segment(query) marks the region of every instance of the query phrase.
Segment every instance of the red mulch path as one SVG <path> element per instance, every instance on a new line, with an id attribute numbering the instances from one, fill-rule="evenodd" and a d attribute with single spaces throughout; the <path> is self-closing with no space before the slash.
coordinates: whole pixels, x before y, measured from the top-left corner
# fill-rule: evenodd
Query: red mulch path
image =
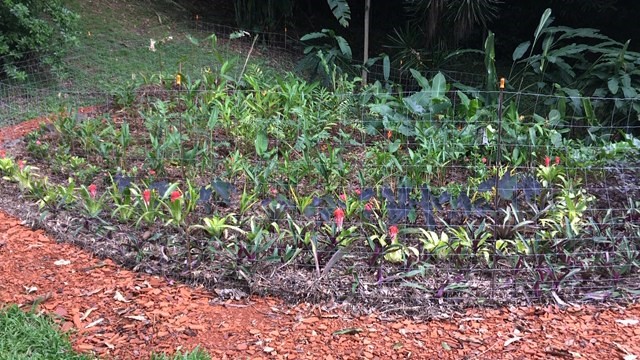
<path id="1" fill-rule="evenodd" d="M 0 128 L 0 149 L 3 149 L 3 142 L 14 140 L 22 137 L 39 128 L 42 123 L 46 124 L 51 122 L 58 115 L 54 114 L 50 116 L 38 118 L 23 122 L 16 125 Z M 97 111 L 95 105 L 90 107 L 85 107 L 77 109 L 78 116 L 86 116 Z M 65 116 L 69 116 L 69 114 L 59 114 Z"/>
<path id="2" fill-rule="evenodd" d="M 0 212 L 0 307 L 14 302 L 28 308 L 33 304 L 57 318 L 63 330 L 70 331 L 75 349 L 92 352 L 104 358 L 127 359 L 148 357 L 151 352 L 173 352 L 177 349 L 189 350 L 199 345 L 210 353 L 214 359 L 558 359 L 635 359 L 634 355 L 640 355 L 640 305 L 612 308 L 589 306 L 561 310 L 556 307 L 515 307 L 499 309 L 470 309 L 447 320 L 425 322 L 399 318 L 391 320 L 377 315 L 356 317 L 336 309 L 329 311 L 322 307 L 305 304 L 290 306 L 277 299 L 253 297 L 246 301 L 220 303 L 215 295 L 203 289 L 175 283 L 159 277 L 124 270 L 109 260 L 101 260 L 70 244 L 56 242 L 41 230 L 33 231 L 23 226 L 19 220 Z M 17 136 L 37 127 L 37 120 L 0 133 L 0 143 L 5 135 Z M 332 333 L 347 329 L 358 329 L 351 333 L 338 335 Z"/>

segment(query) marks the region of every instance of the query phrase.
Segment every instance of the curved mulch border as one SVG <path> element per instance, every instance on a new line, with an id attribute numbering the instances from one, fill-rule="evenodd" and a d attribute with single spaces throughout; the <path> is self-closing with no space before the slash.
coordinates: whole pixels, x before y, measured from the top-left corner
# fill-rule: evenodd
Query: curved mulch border
<path id="1" fill-rule="evenodd" d="M 26 307 L 35 304 L 58 319 L 64 331 L 71 331 L 74 349 L 93 352 L 103 357 L 128 359 L 146 357 L 152 352 L 168 352 L 200 346 L 210 352 L 213 358 L 248 358 L 301 359 L 305 358 L 344 359 L 368 358 L 389 359 L 411 358 L 470 359 L 574 358 L 609 359 L 640 353 L 640 305 L 604 310 L 591 306 L 561 310 L 556 307 L 511 308 L 494 310 L 472 309 L 446 320 L 416 321 L 407 318 L 387 319 L 379 315 L 353 317 L 336 306 L 332 309 L 304 304 L 289 306 L 276 299 L 255 297 L 239 302 L 218 302 L 216 295 L 201 288 L 193 288 L 154 276 L 123 270 L 109 260 L 100 260 L 70 244 L 57 243 L 40 230 L 34 231 L 26 228 L 16 219 L 0 212 L 0 304 L 17 303 Z"/>
<path id="2" fill-rule="evenodd" d="M 169 352 L 201 346 L 215 358 L 334 359 L 378 358 L 383 359 L 419 358 L 462 359 L 582 358 L 591 359 L 633 359 L 640 354 L 640 305 L 604 309 L 590 306 L 561 310 L 556 307 L 514 307 L 499 309 L 471 309 L 443 320 L 421 321 L 408 318 L 386 318 L 382 315 L 356 316 L 337 305 L 313 306 L 308 304 L 288 305 L 277 299 L 253 297 L 237 302 L 219 300 L 216 294 L 153 276 L 124 270 L 109 260 L 101 260 L 73 245 L 57 243 L 40 230 L 33 231 L 21 224 L 19 220 L 0 212 L 0 306 L 11 303 L 37 307 L 55 316 L 65 331 L 71 331 L 74 348 L 104 357 L 128 359 L 146 357 L 152 352 Z M 40 125 L 46 117 L 0 130 L 0 142 L 17 139 Z"/>

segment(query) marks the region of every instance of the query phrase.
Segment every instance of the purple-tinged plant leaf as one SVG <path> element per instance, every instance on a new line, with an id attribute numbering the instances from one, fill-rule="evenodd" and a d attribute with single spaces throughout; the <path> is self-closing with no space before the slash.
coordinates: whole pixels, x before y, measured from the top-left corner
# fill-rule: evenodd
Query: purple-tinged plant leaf
<path id="1" fill-rule="evenodd" d="M 169 184 L 165 181 L 158 181 L 160 182 L 155 182 L 150 185 L 149 188 L 152 190 L 156 190 L 158 194 L 163 195 L 161 194 L 165 194 L 165 193 L 169 187 Z"/>
<path id="2" fill-rule="evenodd" d="M 125 176 L 119 173 L 115 175 L 114 180 L 117 186 L 119 192 L 122 192 L 127 189 L 131 185 L 132 181 L 131 177 Z"/>
<path id="3" fill-rule="evenodd" d="M 525 200 L 529 202 L 533 197 L 540 195 L 542 189 L 541 185 L 533 176 L 529 175 L 524 175 L 518 183 L 518 189 L 520 189 L 524 192 Z"/>
<path id="4" fill-rule="evenodd" d="M 382 264 L 381 264 L 378 269 L 377 276 L 377 283 L 380 284 L 383 282 L 383 273 Z"/>
<path id="5" fill-rule="evenodd" d="M 438 289 L 435 295 L 435 298 L 442 298 L 444 295 L 446 289 L 448 285 L 448 281 L 447 281 L 441 285 Z"/>
<path id="6" fill-rule="evenodd" d="M 212 188 L 215 192 L 217 196 L 222 202 L 228 206 L 231 204 L 231 195 L 234 190 L 233 186 L 231 183 L 215 179 L 211 183 Z"/>
<path id="7" fill-rule="evenodd" d="M 451 195 L 449 192 L 445 191 L 438 197 L 438 203 L 440 204 L 444 204 L 451 201 Z"/>
<path id="8" fill-rule="evenodd" d="M 362 190 L 360 195 L 359 198 L 362 201 L 367 201 L 371 199 L 375 194 L 375 193 L 374 189 L 370 188 L 365 188 L 367 189 Z"/>
<path id="9" fill-rule="evenodd" d="M 479 184 L 478 187 L 477 191 L 480 192 L 490 192 L 495 187 L 496 177 L 495 175 Z"/>
<path id="10" fill-rule="evenodd" d="M 388 204 L 391 203 L 395 204 L 395 197 L 392 190 L 388 187 L 383 187 L 381 192 L 382 196 L 387 202 Z"/>
<path id="11" fill-rule="evenodd" d="M 405 206 L 408 204 L 410 189 L 409 187 L 399 187 L 397 191 L 398 197 L 398 204 L 400 207 Z"/>
<path id="12" fill-rule="evenodd" d="M 506 172 L 504 176 L 498 181 L 498 194 L 502 199 L 507 200 L 512 200 L 514 193 L 516 189 L 517 180 L 517 176 L 512 176 L 510 172 Z"/>
<path id="13" fill-rule="evenodd" d="M 332 196 L 328 194 L 326 195 L 324 195 L 321 199 L 326 205 L 326 207 L 333 209 L 337 207 L 338 207 L 338 203 L 336 203 L 335 198 Z"/>
<path id="14" fill-rule="evenodd" d="M 421 187 L 421 193 L 420 206 L 421 206 L 427 227 L 429 230 L 433 230 L 435 227 L 435 219 L 433 214 L 432 199 L 432 195 L 427 187 Z"/>
<path id="15" fill-rule="evenodd" d="M 480 197 L 473 202 L 473 210 L 475 214 L 481 217 L 483 217 L 487 216 L 489 212 L 493 212 L 494 211 L 484 198 Z"/>
<path id="16" fill-rule="evenodd" d="M 597 291 L 588 293 L 584 295 L 583 299 L 593 300 L 598 301 L 604 301 L 611 297 L 614 291 L 610 290 L 600 290 L 602 291 Z"/>
<path id="17" fill-rule="evenodd" d="M 306 207 L 303 212 L 303 215 L 307 217 L 311 217 L 315 215 L 317 210 L 317 208 L 310 205 Z"/>
<path id="18" fill-rule="evenodd" d="M 324 222 L 329 222 L 331 219 L 331 213 L 328 208 L 324 207 L 319 210 L 319 214 L 321 218 Z"/>
<path id="19" fill-rule="evenodd" d="M 464 210 L 465 215 L 468 214 L 471 209 L 471 202 L 470 198 L 465 194 L 467 193 L 461 193 L 456 200 L 456 206 L 460 209 Z"/>
<path id="20" fill-rule="evenodd" d="M 207 186 L 204 186 L 200 188 L 199 194 L 199 198 L 198 203 L 206 203 L 210 201 L 212 194 L 213 189 Z"/>

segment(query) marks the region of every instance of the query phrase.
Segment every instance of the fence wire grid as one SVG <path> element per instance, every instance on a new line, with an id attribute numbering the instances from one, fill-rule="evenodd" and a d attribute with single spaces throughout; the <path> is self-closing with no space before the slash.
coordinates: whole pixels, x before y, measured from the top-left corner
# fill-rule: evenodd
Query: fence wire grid
<path id="1" fill-rule="evenodd" d="M 638 114 L 632 110 L 638 100 L 562 96 L 502 91 L 458 91 L 438 84 L 464 81 L 459 73 L 425 75 L 433 88 L 395 94 L 382 88 L 359 91 L 344 84 L 332 93 L 293 77 L 273 81 L 258 67 L 242 66 L 252 44 L 250 39 L 233 50 L 242 53 L 231 77 L 223 78 L 214 64 L 193 62 L 191 74 L 177 85 L 175 76 L 157 77 L 109 91 L 79 87 L 72 73 L 61 82 L 35 69 L 28 86 L 9 81 L 0 82 L 0 108 L 6 140 L 3 147 L 11 157 L 39 168 L 33 171 L 62 187 L 72 176 L 78 192 L 68 204 L 40 203 L 50 227 L 80 214 L 89 220 L 72 241 L 144 271 L 159 272 L 220 288 L 231 287 L 293 299 L 348 300 L 383 309 L 419 309 L 430 304 L 468 306 L 479 304 L 632 300 L 640 296 L 640 191 L 638 187 Z M 284 34 L 267 34 L 261 47 L 298 54 L 302 44 Z M 22 120 L 47 116 L 51 125 L 32 128 L 38 132 L 16 141 Z M 81 192 L 96 184 L 103 207 L 95 217 L 87 213 L 88 200 Z M 226 37 L 238 29 L 199 23 L 198 30 Z M 106 230 L 96 218 L 118 225 L 119 231 Z M 36 202 L 42 200 L 34 190 L 21 192 Z M 177 219 L 172 206 L 178 201 L 183 217 Z M 3 193 L 11 193 L 14 185 L 3 181 Z M 146 40 L 132 47 L 148 47 Z"/>

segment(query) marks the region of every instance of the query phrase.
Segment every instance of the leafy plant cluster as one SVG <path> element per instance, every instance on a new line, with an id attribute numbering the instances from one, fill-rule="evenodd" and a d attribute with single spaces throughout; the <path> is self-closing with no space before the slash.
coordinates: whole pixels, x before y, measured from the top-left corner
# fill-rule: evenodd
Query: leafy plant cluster
<path id="1" fill-rule="evenodd" d="M 561 26 L 552 26 L 553 20 L 551 9 L 547 9 L 542 15 L 538 26 L 533 33 L 533 39 L 517 45 L 510 60 L 496 59 L 494 34 L 489 30 L 482 50 L 466 49 L 450 49 L 445 45 L 446 41 L 425 46 L 425 41 L 437 32 L 434 28 L 423 29 L 424 19 L 429 17 L 428 25 L 432 27 L 449 11 L 457 15 L 443 18 L 453 20 L 460 28 L 446 34 L 456 37 L 480 24 L 486 27 L 489 20 L 496 16 L 496 1 L 482 1 L 474 2 L 454 1 L 449 4 L 439 1 L 408 1 L 408 7 L 419 21 L 411 23 L 404 29 L 396 29 L 389 38 L 388 53 L 371 58 L 365 65 L 353 60 L 352 50 L 346 39 L 329 28 L 304 35 L 300 40 L 305 43 L 304 58 L 298 63 L 298 69 L 330 86 L 330 75 L 333 70 L 356 79 L 362 70 L 381 60 L 383 64 L 383 79 L 388 85 L 391 72 L 396 69 L 403 73 L 444 68 L 455 59 L 465 63 L 474 62 L 467 55 L 475 53 L 484 56 L 486 80 L 483 89 L 474 89 L 466 84 L 456 83 L 456 87 L 466 90 L 490 91 L 482 97 L 485 104 L 494 104 L 497 99 L 498 76 L 495 65 L 512 61 L 511 68 L 506 79 L 506 89 L 515 92 L 554 95 L 544 100 L 543 109 L 550 105 L 561 113 L 574 112 L 575 124 L 597 129 L 602 126 L 627 126 L 628 132 L 637 125 L 640 112 L 640 53 L 629 50 L 630 40 L 623 42 L 613 40 L 596 29 Z M 521 109 L 525 106 L 538 107 L 538 102 L 520 105 Z M 417 86 L 422 86 L 423 82 L 417 81 Z"/>
<path id="2" fill-rule="evenodd" d="M 629 50 L 630 39 L 623 43 L 614 40 L 602 34 L 597 29 L 585 28 L 576 29 L 563 26 L 551 26 L 553 19 L 549 8 L 543 14 L 532 41 L 523 42 L 513 52 L 513 63 L 510 75 L 511 86 L 519 91 L 525 91 L 530 88 L 537 92 L 551 93 L 572 98 L 568 105 L 586 118 L 584 124 L 589 126 L 608 125 L 618 126 L 626 120 L 632 119 L 637 123 L 637 116 L 640 112 L 640 103 L 637 98 L 640 87 L 640 53 Z M 595 98 L 593 103 L 584 97 Z M 598 122 L 596 114 L 602 119 Z"/>
<path id="3" fill-rule="evenodd" d="M 56 70 L 64 53 L 70 45 L 76 42 L 75 26 L 77 19 L 77 15 L 66 8 L 61 1 L 21 0 L 2 0 L 0 4 L 0 55 L 1 77 L 24 80 L 31 69 L 27 70 L 22 67 L 22 63 L 36 59 L 36 63 Z"/>
<path id="4" fill-rule="evenodd" d="M 637 155 L 639 141 L 630 135 L 615 143 L 592 132 L 584 138 L 569 132 L 572 119 L 558 102 L 549 104 L 542 114 L 523 112 L 514 98 L 497 104 L 485 93 L 467 89 L 454 90 L 441 73 L 428 79 L 413 69 L 412 74 L 421 88 L 412 93 L 399 93 L 380 83 L 372 83 L 355 96 L 358 83 L 330 70 L 334 91 L 291 74 L 280 76 L 233 59 L 218 59 L 198 77 L 183 76 L 151 78 L 127 91 L 133 92 L 116 112 L 79 121 L 72 111 L 63 110 L 50 126 L 26 136 L 26 158 L 1 157 L 0 174 L 37 202 L 43 212 L 78 211 L 99 226 L 118 224 L 152 236 L 129 236 L 126 247 L 139 261 L 151 258 L 170 265 L 178 272 L 213 272 L 216 277 L 254 284 L 257 278 L 282 267 L 309 272 L 319 279 L 330 276 L 352 278 L 352 292 L 363 288 L 360 279 L 371 278 L 376 285 L 400 282 L 440 297 L 464 288 L 471 275 L 500 270 L 527 286 L 525 291 L 538 297 L 551 291 L 577 292 L 607 284 L 612 295 L 638 267 L 637 224 L 623 219 L 636 216 L 635 203 L 629 203 L 625 214 L 597 210 L 594 194 L 584 185 L 586 175 L 577 170 Z M 447 279 L 437 288 L 425 285 L 441 268 L 458 275 L 454 285 Z"/>

